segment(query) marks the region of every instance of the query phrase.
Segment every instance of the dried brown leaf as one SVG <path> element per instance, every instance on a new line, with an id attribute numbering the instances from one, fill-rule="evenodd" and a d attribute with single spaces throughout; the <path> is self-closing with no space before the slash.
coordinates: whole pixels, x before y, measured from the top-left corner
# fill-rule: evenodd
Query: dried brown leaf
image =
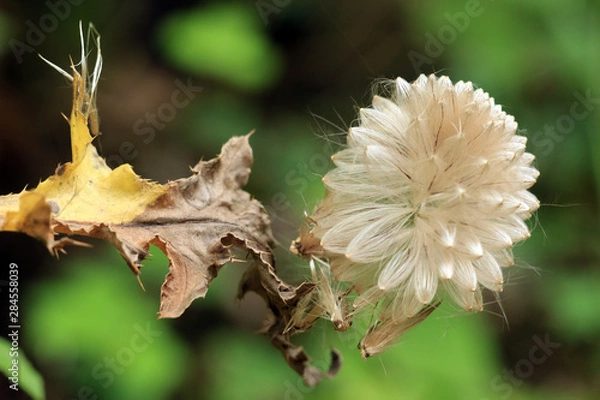
<path id="1" fill-rule="evenodd" d="M 250 290 L 256 291 L 266 302 L 272 313 L 264 332 L 282 353 L 290 366 L 302 376 L 308 385 L 315 385 L 321 378 L 334 376 L 342 363 L 338 353 L 333 352 L 330 371 L 322 372 L 310 365 L 308 357 L 302 348 L 295 346 L 288 340 L 292 332 L 285 330 L 300 299 L 313 290 L 314 284 L 306 283 L 295 286 L 286 283 L 277 276 L 272 249 L 275 243 L 271 231 L 269 217 L 261 204 L 242 189 L 248 180 L 253 158 L 248 136 L 231 138 L 223 147 L 220 155 L 210 161 L 200 161 L 192 170 L 192 175 L 163 185 L 140 178 L 127 163 L 112 170 L 92 145 L 93 137 L 98 132 L 94 92 L 100 71 L 97 65 L 90 77 L 84 59 L 80 62 L 81 74 L 73 67 L 73 106 L 69 119 L 72 147 L 72 162 L 61 165 L 55 173 L 32 190 L 0 197 L 0 229 L 26 233 L 45 242 L 49 250 L 57 254 L 67 245 L 85 245 L 69 237 L 55 240 L 56 234 L 79 235 L 106 240 L 115 246 L 138 279 L 143 261 L 148 254 L 150 244 L 154 244 L 166 254 L 169 260 L 169 270 L 161 289 L 159 318 L 178 318 L 194 299 L 205 296 L 211 282 L 225 263 L 233 260 L 232 246 L 248 251 L 255 262 L 246 272 L 240 285 L 240 296 Z M 69 74 L 50 63 L 65 76 Z"/>
<path id="2" fill-rule="evenodd" d="M 290 367 L 303 377 L 305 384 L 309 386 L 314 386 L 324 378 L 331 378 L 336 375 L 341 366 L 341 356 L 334 348 L 331 354 L 332 362 L 328 371 L 321 371 L 310 364 L 310 359 L 302 347 L 293 345 L 290 340 L 292 334 L 298 332 L 289 329 L 293 314 L 300 302 L 308 296 L 315 287 L 314 283 L 304 282 L 298 286 L 293 286 L 286 283 L 277 276 L 273 262 L 272 256 L 255 248 L 248 246 L 248 242 L 241 243 L 241 238 L 230 235 L 224 242 L 247 248 L 259 261 L 246 271 L 240 283 L 238 298 L 242 299 L 249 290 L 258 294 L 264 299 L 272 313 L 272 318 L 266 321 L 262 333 L 269 337 L 273 346 L 280 350 Z"/>

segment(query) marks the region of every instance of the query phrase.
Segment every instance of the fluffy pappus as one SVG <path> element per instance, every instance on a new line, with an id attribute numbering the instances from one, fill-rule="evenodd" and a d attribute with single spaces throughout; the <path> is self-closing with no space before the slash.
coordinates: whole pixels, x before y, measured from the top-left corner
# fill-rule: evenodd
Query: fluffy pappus
<path id="1" fill-rule="evenodd" d="M 352 324 L 351 307 L 347 299 L 348 294 L 352 291 L 352 287 L 347 287 L 344 283 L 332 281 L 329 263 L 313 256 L 309 260 L 312 282 L 315 286 L 312 291 L 301 299 L 295 308 L 287 327 L 286 331 L 293 331 L 300 332 L 305 331 L 311 327 L 320 317 L 329 320 L 337 331 L 346 331 Z"/>
<path id="2" fill-rule="evenodd" d="M 310 217 L 314 225 L 310 235 L 318 239 L 336 279 L 351 282 L 360 294 L 354 305 L 359 310 L 380 303 L 378 331 L 388 322 L 397 325 L 420 314 L 442 298 L 449 297 L 466 310 L 479 312 L 483 308 L 481 286 L 497 293 L 503 289 L 503 268 L 513 265 L 512 246 L 530 236 L 529 229 L 525 222 L 539 206 L 539 200 L 527 190 L 534 184 L 539 174 L 532 164 L 535 156 L 525 151 L 526 138 L 517 134 L 517 123 L 487 93 L 468 82 L 451 83 L 450 78 L 421 75 L 413 84 L 399 78 L 393 82 L 390 99 L 374 95 L 372 107 L 360 109 L 359 125 L 350 128 L 346 148 L 331 156 L 335 166 L 323 179 L 328 193 Z"/>

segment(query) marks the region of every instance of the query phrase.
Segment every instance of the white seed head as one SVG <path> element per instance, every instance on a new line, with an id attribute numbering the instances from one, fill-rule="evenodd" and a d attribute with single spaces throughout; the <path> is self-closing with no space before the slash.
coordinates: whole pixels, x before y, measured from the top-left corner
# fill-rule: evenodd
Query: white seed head
<path id="1" fill-rule="evenodd" d="M 451 83 L 449 77 L 421 76 L 413 83 L 397 78 L 391 98 L 375 96 L 372 107 L 360 109 L 360 123 L 349 131 L 347 147 L 333 157 L 336 166 L 324 179 L 328 194 L 310 217 L 315 225 L 311 233 L 320 240 L 336 279 L 351 281 L 360 294 L 354 305 L 359 309 L 380 301 L 388 305 L 378 319 L 377 331 L 382 332 L 386 317 L 390 320 L 390 328 L 407 325 L 398 322 L 416 315 L 439 298 L 438 291 L 443 290 L 460 306 L 472 312 L 483 309 L 480 285 L 494 291 L 502 291 L 502 268 L 513 264 L 511 248 L 513 244 L 530 236 L 525 222 L 539 206 L 537 198 L 527 190 L 534 184 L 539 174 L 531 164 L 535 158 L 525 151 L 526 138 L 516 135 L 517 122 L 480 89 L 475 90 L 470 82 Z M 366 343 L 370 345 L 372 333 Z"/>

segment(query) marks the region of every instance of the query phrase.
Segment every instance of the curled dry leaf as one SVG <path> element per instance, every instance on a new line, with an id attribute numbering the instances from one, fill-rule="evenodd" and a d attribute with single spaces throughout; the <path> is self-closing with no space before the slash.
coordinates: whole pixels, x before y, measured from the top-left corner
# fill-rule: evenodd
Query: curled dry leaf
<path id="1" fill-rule="evenodd" d="M 81 74 L 73 68 L 74 95 L 72 112 L 69 119 L 72 147 L 72 162 L 59 166 L 55 173 L 32 190 L 0 197 L 0 230 L 23 232 L 45 242 L 49 250 L 55 253 L 68 244 L 83 244 L 66 237 L 56 242 L 55 234 L 78 235 L 106 240 L 114 245 L 137 277 L 151 243 L 161 249 L 169 258 L 169 272 L 161 289 L 159 318 L 175 318 L 180 316 L 194 299 L 205 296 L 211 282 L 224 264 L 233 259 L 229 249 L 234 245 L 249 252 L 256 261 L 245 274 L 240 287 L 240 296 L 252 289 L 264 298 L 273 314 L 264 331 L 275 347 L 281 351 L 289 365 L 302 376 L 308 385 L 315 385 L 321 378 L 333 376 L 340 367 L 341 359 L 336 351 L 332 352 L 332 367 L 324 373 L 309 364 L 309 358 L 301 347 L 294 346 L 289 339 L 292 332 L 284 332 L 299 299 L 313 290 L 312 284 L 288 285 L 277 276 L 271 248 L 274 244 L 268 215 L 262 205 L 242 189 L 248 180 L 253 159 L 248 135 L 230 139 L 223 147 L 219 156 L 209 161 L 200 161 L 192 170 L 192 175 L 163 185 L 139 178 L 128 163 L 112 170 L 93 147 L 89 126 L 96 132 L 95 89 L 100 69 L 96 66 L 92 77 L 88 76 L 84 55 Z"/>
<path id="2" fill-rule="evenodd" d="M 247 248 L 255 258 L 259 258 L 261 262 L 257 262 L 244 273 L 239 287 L 238 298 L 242 299 L 249 290 L 255 292 L 265 300 L 272 313 L 272 318 L 266 321 L 262 333 L 269 337 L 273 346 L 280 350 L 287 362 L 296 372 L 302 376 L 306 385 L 313 386 L 324 378 L 330 378 L 336 375 L 341 366 L 341 356 L 334 348 L 331 352 L 331 364 L 328 371 L 322 371 L 309 364 L 310 359 L 301 347 L 293 345 L 290 341 L 290 336 L 298 331 L 289 329 L 295 310 L 308 295 L 316 288 L 314 283 L 305 282 L 295 287 L 284 282 L 276 274 L 271 253 L 264 252 L 254 247 L 255 243 L 245 241 L 230 234 L 223 243 Z"/>

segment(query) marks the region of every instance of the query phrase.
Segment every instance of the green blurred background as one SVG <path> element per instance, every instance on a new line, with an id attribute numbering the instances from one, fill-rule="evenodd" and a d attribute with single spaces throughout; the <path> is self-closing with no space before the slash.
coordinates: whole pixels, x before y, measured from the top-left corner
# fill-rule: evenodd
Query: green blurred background
<path id="1" fill-rule="evenodd" d="M 163 182 L 185 176 L 200 157 L 212 158 L 229 137 L 257 130 L 251 140 L 256 160 L 247 190 L 268 207 L 279 243 L 278 265 L 287 277 L 306 273 L 306 266 L 285 252 L 305 211 L 310 211 L 324 192 L 319 178 L 329 169 L 328 158 L 355 119 L 358 107 L 369 106 L 372 80 L 400 76 L 412 81 L 421 73 L 446 74 L 454 81 L 469 80 L 490 93 L 520 124 L 541 175 L 533 190 L 543 205 L 531 222 L 533 237 L 515 249 L 517 264 L 509 273 L 500 307 L 490 295 L 486 312 L 469 316 L 450 306 L 435 312 L 427 321 L 406 335 L 398 346 L 379 357 L 362 361 L 356 347 L 363 325 L 341 335 L 324 322 L 300 339 L 322 367 L 332 346 L 341 350 L 345 362 L 338 376 L 311 389 L 304 386 L 265 337 L 253 334 L 265 316 L 264 306 L 254 296 L 239 304 L 233 300 L 243 265 L 226 266 L 204 300 L 198 300 L 177 320 L 156 320 L 160 285 L 167 270 L 167 260 L 155 247 L 143 271 L 144 293 L 114 248 L 95 240 L 93 249 L 72 249 L 58 261 L 50 257 L 41 244 L 16 234 L 1 234 L 2 271 L 10 261 L 20 263 L 21 349 L 42 376 L 48 399 L 423 399 L 595 399 L 600 397 L 600 241 L 598 205 L 600 193 L 600 7 L 598 0 L 492 1 L 311 0 L 207 1 L 16 1 L 0 2 L 0 193 L 17 192 L 51 174 L 58 163 L 71 159 L 68 127 L 60 114 L 70 110 L 71 90 L 66 80 L 36 57 L 38 52 L 66 69 L 70 55 L 79 60 L 77 21 L 93 22 L 101 34 L 105 62 L 98 99 L 102 135 L 96 143 L 112 167 L 128 161 L 141 176 Z M 166 106 L 180 85 L 193 85 L 188 104 L 180 109 Z M 29 398 L 28 394 L 8 391 L 3 377 L 0 398 Z M 0 276 L 0 296 L 5 299 L 7 277 Z M 23 372 L 22 379 L 35 383 L 35 372 Z"/>

